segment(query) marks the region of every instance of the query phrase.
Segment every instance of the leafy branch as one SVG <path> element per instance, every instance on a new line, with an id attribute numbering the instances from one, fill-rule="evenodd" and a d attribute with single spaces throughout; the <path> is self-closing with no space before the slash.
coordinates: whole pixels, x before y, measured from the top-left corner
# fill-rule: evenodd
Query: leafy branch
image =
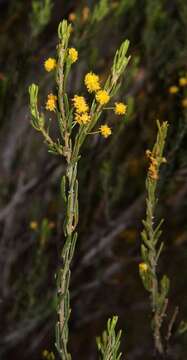
<path id="1" fill-rule="evenodd" d="M 120 342 L 122 332 L 121 330 L 116 333 L 116 327 L 118 319 L 118 317 L 114 315 L 112 319 L 108 319 L 107 324 L 107 330 L 104 331 L 101 337 L 96 338 L 97 346 L 99 351 L 101 355 L 100 359 L 105 360 L 120 360 L 123 353 L 119 352 Z"/>
<path id="2" fill-rule="evenodd" d="M 162 233 L 161 227 L 163 223 L 163 219 L 156 225 L 155 217 L 157 201 L 157 189 L 159 177 L 159 172 L 161 164 L 166 162 L 166 160 L 163 156 L 163 154 L 168 128 L 168 123 L 164 122 L 161 124 L 157 121 L 158 132 L 156 141 L 152 151 L 148 150 L 145 152 L 149 161 L 149 167 L 146 182 L 147 197 L 146 202 L 146 218 L 143 222 L 144 228 L 141 234 L 142 238 L 141 253 L 143 262 L 139 264 L 139 270 L 142 281 L 145 288 L 150 294 L 152 310 L 153 312 L 152 324 L 155 348 L 158 354 L 164 354 L 166 351 L 166 347 L 165 338 L 162 333 L 162 327 L 164 318 L 166 315 L 168 304 L 168 294 L 170 286 L 170 279 L 164 274 L 160 280 L 158 275 L 157 264 L 163 249 L 164 244 L 162 241 L 159 245 L 159 240 Z M 172 328 L 176 318 L 177 313 L 175 309 L 174 314 L 168 327 L 168 333 L 170 338 Z"/>
<path id="3" fill-rule="evenodd" d="M 44 66 L 47 71 L 55 70 L 56 74 L 57 94 L 49 94 L 46 104 L 46 109 L 56 114 L 57 121 L 59 132 L 59 137 L 54 141 L 50 135 L 45 114 L 41 113 L 38 109 L 38 86 L 33 84 L 29 87 L 30 101 L 30 110 L 32 117 L 31 124 L 37 131 L 41 133 L 48 148 L 49 152 L 66 159 L 66 171 L 61 182 L 61 193 L 65 208 L 64 234 L 65 240 L 61 253 L 61 257 L 63 265 L 56 275 L 57 281 L 57 287 L 58 303 L 57 307 L 58 319 L 56 326 L 56 347 L 62 360 L 71 360 L 71 355 L 68 349 L 69 333 L 69 328 L 68 324 L 71 311 L 70 306 L 70 296 L 69 292 L 71 272 L 71 265 L 78 235 L 76 229 L 79 221 L 78 180 L 77 168 L 81 153 L 81 148 L 89 134 L 100 134 L 105 138 L 111 135 L 112 131 L 108 124 L 103 124 L 98 128 L 98 121 L 100 120 L 103 110 L 107 110 L 105 106 L 119 89 L 120 79 L 130 59 L 126 55 L 129 45 L 128 41 L 124 42 L 116 53 L 111 72 L 105 84 L 102 86 L 98 75 L 91 72 L 85 75 L 84 82 L 89 93 L 93 95 L 90 106 L 83 96 L 76 95 L 70 100 L 66 91 L 66 85 L 68 80 L 68 76 L 72 66 L 78 60 L 78 51 L 74 48 L 69 48 L 69 42 L 72 29 L 71 25 L 65 20 L 59 24 L 58 31 L 59 43 L 57 47 L 57 59 L 50 58 L 45 61 Z M 108 321 L 108 333 L 114 347 L 112 351 L 113 357 L 108 357 L 110 353 L 106 352 L 107 356 L 105 359 L 120 359 L 116 356 L 119 345 L 119 335 L 115 338 L 115 330 L 116 318 Z M 117 116 L 126 114 L 126 105 L 120 102 L 115 104 L 112 108 Z"/>

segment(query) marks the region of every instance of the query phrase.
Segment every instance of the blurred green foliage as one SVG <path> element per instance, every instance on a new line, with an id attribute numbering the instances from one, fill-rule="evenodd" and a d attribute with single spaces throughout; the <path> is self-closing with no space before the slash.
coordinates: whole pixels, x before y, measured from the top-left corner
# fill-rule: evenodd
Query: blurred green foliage
<path id="1" fill-rule="evenodd" d="M 51 14 L 53 6 L 53 1 L 51 0 L 32 0 L 32 11 L 30 17 L 31 32 L 33 37 L 37 37 L 49 22 L 51 17 Z"/>

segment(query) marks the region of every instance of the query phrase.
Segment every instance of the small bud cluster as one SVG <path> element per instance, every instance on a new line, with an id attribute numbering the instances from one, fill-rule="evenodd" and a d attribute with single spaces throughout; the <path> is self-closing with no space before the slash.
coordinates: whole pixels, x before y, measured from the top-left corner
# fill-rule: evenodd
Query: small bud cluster
<path id="1" fill-rule="evenodd" d="M 153 156 L 150 150 L 147 150 L 146 153 L 146 155 L 150 162 L 148 172 L 148 176 L 153 180 L 158 180 L 158 167 L 159 163 L 165 163 L 167 158 L 163 157 L 160 159 L 157 158 Z"/>

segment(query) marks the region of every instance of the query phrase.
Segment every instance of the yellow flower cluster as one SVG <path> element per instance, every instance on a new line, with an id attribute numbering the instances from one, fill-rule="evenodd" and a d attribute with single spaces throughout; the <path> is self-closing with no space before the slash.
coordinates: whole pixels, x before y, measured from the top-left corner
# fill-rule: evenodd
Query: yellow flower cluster
<path id="1" fill-rule="evenodd" d="M 102 106 L 107 104 L 110 100 L 110 96 L 107 90 L 104 90 L 100 89 L 100 80 L 98 75 L 92 72 L 90 72 L 85 75 L 84 82 L 87 89 L 89 93 L 96 93 L 95 97 L 97 102 Z M 91 117 L 89 114 L 89 107 L 87 103 L 85 98 L 82 96 L 75 95 L 72 100 L 75 110 L 75 120 L 78 124 L 83 125 L 87 124 L 91 121 Z M 117 103 L 116 101 L 114 109 L 115 114 L 119 115 L 123 115 L 126 113 L 127 109 L 127 105 L 121 102 Z M 100 126 L 99 131 L 102 136 L 106 138 L 111 135 L 112 131 L 110 127 L 106 124 Z M 73 58 L 75 49 L 71 48 L 71 49 L 69 49 L 69 56 L 70 54 L 70 50 L 71 50 L 72 54 L 71 55 Z"/>
<path id="2" fill-rule="evenodd" d="M 96 98 L 97 102 L 101 105 L 105 105 L 109 102 L 110 98 L 110 97 L 107 91 L 105 90 L 99 90 L 96 94 Z"/>
<path id="3" fill-rule="evenodd" d="M 82 124 L 88 124 L 86 123 L 90 122 L 91 119 L 90 115 L 86 112 L 81 114 L 76 113 L 75 116 L 75 121 L 81 125 Z"/>
<path id="4" fill-rule="evenodd" d="M 125 103 L 119 102 L 121 103 L 115 103 L 115 110 L 114 110 L 116 115 L 124 115 L 126 113 L 127 109 L 127 105 L 123 104 Z"/>
<path id="5" fill-rule="evenodd" d="M 105 138 L 109 137 L 110 136 L 112 132 L 110 127 L 106 124 L 105 125 L 101 125 L 100 129 L 101 135 Z"/>
<path id="6" fill-rule="evenodd" d="M 89 108 L 87 103 L 86 102 L 85 98 L 82 96 L 75 95 L 73 99 L 73 103 L 77 113 L 83 113 L 88 112 Z"/>
<path id="7" fill-rule="evenodd" d="M 147 272 L 148 270 L 148 265 L 145 263 L 140 263 L 139 266 L 139 271 L 142 272 Z"/>
<path id="8" fill-rule="evenodd" d="M 47 72 L 49 72 L 55 69 L 56 65 L 56 60 L 53 58 L 48 58 L 44 63 L 44 67 Z"/>
<path id="9" fill-rule="evenodd" d="M 46 106 L 45 105 L 46 110 L 53 111 L 55 111 L 56 108 L 57 96 L 52 94 L 53 93 L 49 94 L 47 99 Z"/>
<path id="10" fill-rule="evenodd" d="M 84 81 L 87 88 L 90 93 L 98 91 L 100 89 L 99 76 L 93 73 L 94 72 L 90 72 L 86 74 Z"/>
<path id="11" fill-rule="evenodd" d="M 87 124 L 91 119 L 90 115 L 88 114 L 89 108 L 89 107 L 84 97 L 82 96 L 75 95 L 73 99 L 73 103 L 76 111 L 75 114 L 75 121 L 81 125 L 82 124 Z"/>
<path id="12" fill-rule="evenodd" d="M 70 60 L 72 63 L 76 62 L 78 58 L 78 53 L 76 49 L 74 48 L 70 48 L 68 52 Z"/>

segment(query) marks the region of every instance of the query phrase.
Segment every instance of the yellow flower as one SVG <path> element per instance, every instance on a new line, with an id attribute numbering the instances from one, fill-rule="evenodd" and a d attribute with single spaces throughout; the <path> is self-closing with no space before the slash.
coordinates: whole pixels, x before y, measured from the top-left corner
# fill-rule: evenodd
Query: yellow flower
<path id="1" fill-rule="evenodd" d="M 75 116 L 75 121 L 81 125 L 84 124 L 88 124 L 86 123 L 90 122 L 91 118 L 90 116 L 86 111 L 85 113 L 79 114 L 76 113 Z"/>
<path id="2" fill-rule="evenodd" d="M 182 86 L 182 87 L 187 85 L 187 78 L 183 77 L 182 76 L 179 80 L 179 85 Z"/>
<path id="3" fill-rule="evenodd" d="M 148 265 L 145 263 L 140 263 L 139 266 L 139 271 L 143 272 L 147 272 L 148 268 Z"/>
<path id="4" fill-rule="evenodd" d="M 120 115 L 124 115 L 126 113 L 127 109 L 127 105 L 125 105 L 125 104 L 121 102 L 122 103 L 115 103 L 115 114 Z"/>
<path id="5" fill-rule="evenodd" d="M 56 66 L 56 60 L 53 58 L 48 58 L 44 63 L 45 70 L 48 72 L 53 71 Z"/>
<path id="6" fill-rule="evenodd" d="M 105 90 L 99 90 L 96 94 L 96 100 L 102 105 L 104 105 L 108 103 L 110 99 L 110 97 L 107 91 Z"/>
<path id="7" fill-rule="evenodd" d="M 179 89 L 177 86 L 173 86 L 169 87 L 169 92 L 170 94 L 174 94 L 178 93 Z"/>
<path id="8" fill-rule="evenodd" d="M 45 106 L 46 110 L 53 111 L 55 111 L 57 99 L 57 96 L 53 95 L 54 94 L 49 94 L 47 100 L 47 101 Z"/>
<path id="9" fill-rule="evenodd" d="M 97 75 L 92 72 L 90 72 L 86 74 L 84 81 L 87 88 L 90 93 L 97 91 L 100 89 L 99 79 L 98 75 Z"/>
<path id="10" fill-rule="evenodd" d="M 30 229 L 32 230 L 36 230 L 38 227 L 38 223 L 35 221 L 31 221 L 30 224 Z"/>
<path id="11" fill-rule="evenodd" d="M 101 135 L 105 138 L 109 137 L 110 136 L 112 132 L 110 127 L 106 124 L 105 125 L 101 125 L 100 129 Z"/>
<path id="12" fill-rule="evenodd" d="M 184 98 L 182 101 L 182 106 L 185 108 L 187 108 L 187 98 Z"/>
<path id="13" fill-rule="evenodd" d="M 74 22 L 76 19 L 76 14 L 72 12 L 72 13 L 69 14 L 68 19 L 70 22 Z"/>
<path id="14" fill-rule="evenodd" d="M 76 62 L 78 58 L 78 53 L 76 49 L 74 48 L 70 48 L 69 51 L 69 57 L 72 63 Z"/>
<path id="15" fill-rule="evenodd" d="M 79 114 L 82 113 L 86 112 L 90 109 L 89 108 L 84 97 L 82 96 L 75 95 L 73 99 L 74 106 L 78 114 L 79 112 Z"/>

